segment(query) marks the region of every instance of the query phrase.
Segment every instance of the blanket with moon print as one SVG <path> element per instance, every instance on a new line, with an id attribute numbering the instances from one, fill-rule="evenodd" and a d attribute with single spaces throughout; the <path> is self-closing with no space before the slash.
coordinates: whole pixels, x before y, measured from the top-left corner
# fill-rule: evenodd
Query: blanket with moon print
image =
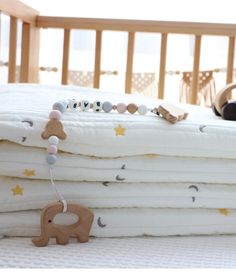
<path id="1" fill-rule="evenodd" d="M 55 183 L 68 201 L 75 201 L 93 209 L 95 216 L 91 232 L 91 236 L 102 237 L 135 236 L 147 235 L 156 236 L 201 234 L 229 234 L 236 233 L 236 179 L 236 131 L 235 122 L 225 121 L 213 115 L 210 109 L 187 105 L 182 105 L 189 113 L 189 118 L 174 125 L 152 114 L 144 116 L 112 113 L 68 112 L 63 115 L 63 125 L 68 137 L 59 144 L 58 161 L 54 168 Z M 49 182 L 47 164 L 45 160 L 47 141 L 41 139 L 41 133 L 48 119 L 48 114 L 53 103 L 58 100 L 71 98 L 92 100 L 145 104 L 150 107 L 158 107 L 158 101 L 132 95 L 125 95 L 85 88 L 26 84 L 8 84 L 0 86 L 0 99 L 1 103 L 0 114 L 0 236 L 35 236 L 39 234 L 40 210 L 47 204 L 54 201 L 56 197 Z M 57 220 L 62 223 L 74 222 L 73 216 L 64 217 L 60 215 Z"/>

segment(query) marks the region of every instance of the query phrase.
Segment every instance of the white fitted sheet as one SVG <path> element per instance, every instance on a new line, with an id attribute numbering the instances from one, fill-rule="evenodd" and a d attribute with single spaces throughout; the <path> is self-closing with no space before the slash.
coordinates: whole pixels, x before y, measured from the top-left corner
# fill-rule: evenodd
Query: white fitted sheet
<path id="1" fill-rule="evenodd" d="M 236 235 L 220 235 L 218 236 L 197 236 L 175 237 L 160 237 L 156 238 L 152 237 L 126 238 L 91 238 L 89 242 L 84 244 L 79 244 L 73 240 L 67 246 L 51 245 L 40 249 L 32 245 L 30 238 L 7 238 L 0 240 L 0 267 L 19 268 L 181 268 L 230 268 L 235 269 L 236 265 L 236 247 Z"/>

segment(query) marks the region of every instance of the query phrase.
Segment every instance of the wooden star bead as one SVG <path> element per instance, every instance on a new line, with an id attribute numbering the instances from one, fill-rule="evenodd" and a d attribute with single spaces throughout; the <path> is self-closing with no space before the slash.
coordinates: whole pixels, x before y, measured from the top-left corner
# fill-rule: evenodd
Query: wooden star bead
<path id="1" fill-rule="evenodd" d="M 127 109 L 129 113 L 133 114 L 138 110 L 138 106 L 136 104 L 132 103 L 130 103 L 129 105 L 128 103 Z"/>

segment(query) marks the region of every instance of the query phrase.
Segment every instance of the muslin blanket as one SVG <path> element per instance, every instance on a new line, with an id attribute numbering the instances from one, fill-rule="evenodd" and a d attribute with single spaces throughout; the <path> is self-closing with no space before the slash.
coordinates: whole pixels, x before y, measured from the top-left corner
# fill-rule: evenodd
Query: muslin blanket
<path id="1" fill-rule="evenodd" d="M 127 114 L 83 112 L 73 111 L 65 113 L 62 120 L 67 137 L 66 141 L 62 141 L 59 146 L 60 150 L 73 153 L 93 156 L 110 157 L 151 154 L 186 156 L 228 158 L 236 158 L 236 127 L 234 121 L 226 121 L 214 115 L 211 110 L 196 106 L 186 105 L 180 106 L 189 112 L 189 118 L 174 125 L 169 123 L 165 120 L 151 113 L 145 116 Z M 145 104 L 150 107 L 158 106 L 159 102 L 156 100 L 149 100 L 139 96 L 116 94 L 94 90 L 88 88 L 25 84 L 8 84 L 0 86 L 0 139 L 6 139 L 26 146 L 41 147 L 47 147 L 47 141 L 41 139 L 41 133 L 45 126 L 48 120 L 48 115 L 54 102 L 63 99 L 74 98 L 78 100 L 86 99 L 92 102 L 96 100 L 103 102 L 108 100 L 114 103 L 122 102 L 129 103 Z"/>
<path id="2" fill-rule="evenodd" d="M 162 209 L 140 208 L 125 209 L 94 209 L 95 218 L 94 219 L 92 229 L 90 235 L 98 237 L 140 236 L 143 235 L 159 236 L 182 235 L 196 235 L 203 234 L 207 235 L 220 234 L 236 234 L 236 210 L 206 209 Z M 40 217 L 40 211 L 29 211 L 0 213 L 0 236 L 34 236 L 39 235 Z M 78 219 L 73 217 L 75 215 L 59 214 L 56 223 L 61 224 L 72 224 Z"/>
<path id="3" fill-rule="evenodd" d="M 228 183 L 235 184 L 236 180 L 236 159 L 230 159 L 204 158 L 164 156 L 149 154 L 137 156 L 128 156 L 113 158 L 103 158 L 78 155 L 66 153 L 59 153 L 57 163 L 54 167 L 54 178 L 58 180 L 86 181 L 131 182 L 195 182 L 218 183 Z M 46 163 L 46 150 L 41 148 L 25 147 L 20 145 L 2 141 L 0 144 L 0 175 L 36 179 L 49 179 L 48 165 Z"/>
<path id="4" fill-rule="evenodd" d="M 232 208 L 236 209 L 236 185 L 196 183 L 150 183 L 146 182 L 142 183 L 102 182 L 83 182 L 55 181 L 58 189 L 68 202 L 76 202 L 94 208 L 112 208 L 116 207 L 121 208 L 127 207 L 148 208 L 211 208 L 222 209 L 223 211 Z M 49 181 L 21 179 L 18 178 L 0 177 L 0 212 L 40 209 L 47 205 L 48 203 L 55 202 L 58 198 L 55 194 Z"/>

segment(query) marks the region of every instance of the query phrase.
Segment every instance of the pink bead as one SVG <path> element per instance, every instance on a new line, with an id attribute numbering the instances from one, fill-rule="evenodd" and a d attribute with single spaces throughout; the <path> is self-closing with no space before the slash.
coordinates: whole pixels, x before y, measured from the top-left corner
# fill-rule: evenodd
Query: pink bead
<path id="1" fill-rule="evenodd" d="M 123 103 L 118 103 L 117 106 L 117 110 L 119 113 L 123 113 L 127 110 L 127 106 Z"/>
<path id="2" fill-rule="evenodd" d="M 52 119 L 60 120 L 62 116 L 60 111 L 56 110 L 52 110 L 49 115 L 49 118 Z"/>
<path id="3" fill-rule="evenodd" d="M 47 148 L 47 152 L 50 154 L 56 154 L 58 149 L 57 150 L 57 146 L 53 145 L 51 145 Z"/>

